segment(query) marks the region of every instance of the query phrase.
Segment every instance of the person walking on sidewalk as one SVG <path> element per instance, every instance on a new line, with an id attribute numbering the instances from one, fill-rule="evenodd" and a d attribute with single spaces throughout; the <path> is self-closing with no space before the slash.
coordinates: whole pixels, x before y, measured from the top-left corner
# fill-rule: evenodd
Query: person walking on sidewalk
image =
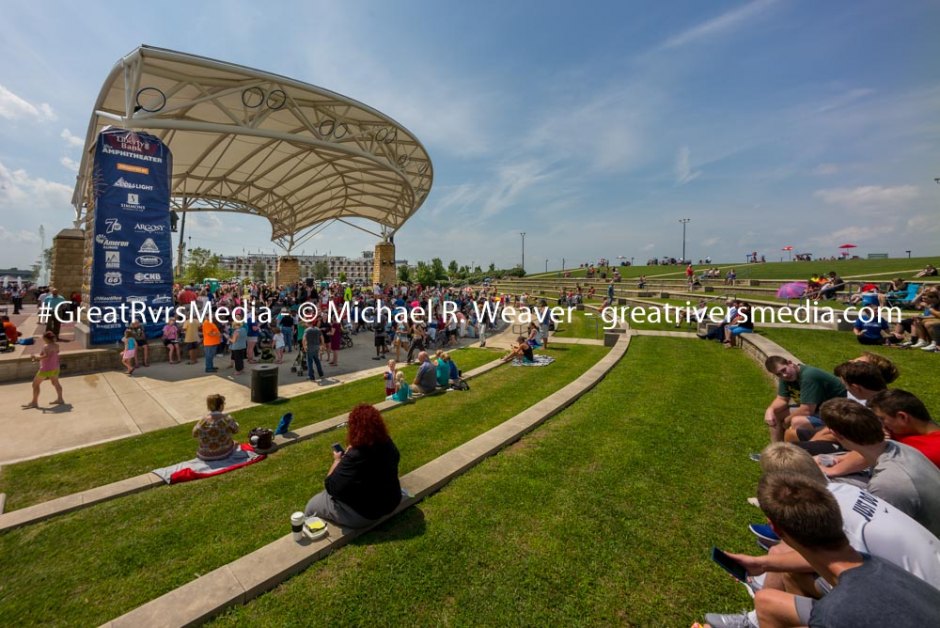
<path id="1" fill-rule="evenodd" d="M 46 379 L 50 380 L 58 395 L 52 405 L 60 405 L 65 404 L 61 385 L 58 380 L 60 371 L 59 348 L 53 331 L 47 331 L 43 336 L 44 346 L 39 355 L 31 356 L 32 361 L 39 360 L 39 370 L 32 382 L 33 397 L 31 402 L 22 406 L 24 409 L 37 408 L 41 383 Z"/>

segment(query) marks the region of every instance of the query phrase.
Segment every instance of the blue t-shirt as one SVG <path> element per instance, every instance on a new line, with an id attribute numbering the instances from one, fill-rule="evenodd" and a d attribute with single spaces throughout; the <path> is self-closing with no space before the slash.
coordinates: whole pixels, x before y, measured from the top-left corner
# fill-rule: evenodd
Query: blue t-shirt
<path id="1" fill-rule="evenodd" d="M 880 339 L 882 336 L 882 331 L 888 331 L 888 322 L 883 319 L 879 320 L 877 317 L 873 317 L 866 322 L 861 318 L 857 319 L 854 324 L 854 329 L 863 331 L 862 332 L 861 336 L 870 339 Z"/>

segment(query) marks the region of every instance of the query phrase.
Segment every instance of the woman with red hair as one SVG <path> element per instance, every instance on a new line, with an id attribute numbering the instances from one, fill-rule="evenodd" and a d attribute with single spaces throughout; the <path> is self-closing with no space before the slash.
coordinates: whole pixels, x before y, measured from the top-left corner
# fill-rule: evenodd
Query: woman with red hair
<path id="1" fill-rule="evenodd" d="M 325 490 L 312 497 L 306 506 L 305 511 L 306 516 L 317 515 L 345 527 L 358 528 L 365 527 L 395 510 L 402 497 L 398 476 L 398 466 L 400 455 L 390 436 L 380 413 L 370 404 L 357 405 L 350 413 L 347 428 L 347 448 L 344 452 L 339 445 L 335 445 L 333 453 L 334 460 L 325 480 Z"/>

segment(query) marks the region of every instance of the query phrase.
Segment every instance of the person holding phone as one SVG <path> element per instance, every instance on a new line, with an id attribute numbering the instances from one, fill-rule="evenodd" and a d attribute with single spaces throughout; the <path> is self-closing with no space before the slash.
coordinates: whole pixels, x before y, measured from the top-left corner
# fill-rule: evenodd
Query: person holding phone
<path id="1" fill-rule="evenodd" d="M 353 408 L 349 415 L 346 440 L 348 447 L 345 451 L 339 443 L 333 446 L 333 461 L 324 483 L 326 489 L 311 497 L 304 510 L 306 516 L 317 516 L 334 522 L 343 527 L 358 528 L 366 527 L 395 510 L 402 496 L 398 475 L 399 453 L 389 434 L 380 412 L 370 405 L 362 404 Z"/>

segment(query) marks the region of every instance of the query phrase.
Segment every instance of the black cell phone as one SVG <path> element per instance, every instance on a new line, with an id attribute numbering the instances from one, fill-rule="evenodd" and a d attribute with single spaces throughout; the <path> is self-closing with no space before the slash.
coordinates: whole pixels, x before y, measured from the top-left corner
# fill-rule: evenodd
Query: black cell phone
<path id="1" fill-rule="evenodd" d="M 345 450 L 344 449 L 340 443 L 333 443 L 332 446 L 333 451 L 337 453 L 344 454 Z"/>
<path id="2" fill-rule="evenodd" d="M 711 556 L 713 560 L 730 574 L 738 580 L 742 582 L 746 582 L 748 576 L 746 568 L 739 562 L 731 557 L 726 553 L 716 547 L 713 547 Z"/>

